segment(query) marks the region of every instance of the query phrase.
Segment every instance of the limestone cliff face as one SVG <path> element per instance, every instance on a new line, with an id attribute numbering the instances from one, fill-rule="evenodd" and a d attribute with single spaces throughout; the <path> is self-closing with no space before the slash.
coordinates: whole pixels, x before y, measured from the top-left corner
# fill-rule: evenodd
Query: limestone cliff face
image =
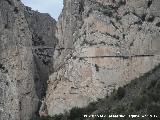
<path id="1" fill-rule="evenodd" d="M 152 69 L 155 65 L 159 63 L 160 59 L 159 55 L 160 51 L 160 31 L 160 4 L 159 0 L 64 0 L 64 7 L 57 23 L 47 14 L 42 14 L 38 12 L 32 11 L 29 7 L 25 7 L 19 0 L 0 0 L 0 120 L 29 120 L 39 113 L 41 115 L 51 115 L 62 113 L 66 110 L 68 110 L 75 106 L 81 107 L 85 106 L 89 103 L 105 96 L 111 92 L 112 90 L 129 82 L 133 79 Z"/>
<path id="2" fill-rule="evenodd" d="M 47 86 L 47 80 L 49 79 L 49 75 L 53 72 L 53 57 L 55 46 L 57 42 L 57 38 L 55 36 L 56 26 L 56 22 L 50 15 L 46 14 L 44 14 L 30 10 L 30 8 L 28 7 L 26 7 L 26 11 L 24 11 L 25 13 L 26 19 L 28 23 L 28 25 L 32 34 L 32 36 L 33 56 L 36 69 L 35 84 L 37 85 L 36 87 L 37 95 L 41 98 L 45 96 L 45 94 Z"/>
<path id="3" fill-rule="evenodd" d="M 109 94 L 111 90 L 127 83 L 133 79 L 140 76 L 151 69 L 160 62 L 159 54 L 160 52 L 160 45 L 159 47 L 160 39 L 160 2 L 157 0 L 64 0 L 64 8 L 58 20 L 56 35 L 59 40 L 54 53 L 54 73 L 49 77 L 48 86 L 46 97 L 40 111 L 41 115 L 51 115 L 62 113 L 66 110 L 68 110 L 75 106 L 81 107 L 86 106 L 89 102 L 94 101 L 98 98 L 101 98 Z"/>
<path id="4" fill-rule="evenodd" d="M 54 50 L 56 39 L 55 40 L 56 21 L 51 18 L 48 14 L 42 14 L 33 11 L 29 8 L 24 6 L 19 0 L 0 0 L 0 120 L 30 120 L 36 113 L 40 105 L 40 101 L 45 94 L 45 90 L 47 85 L 46 83 L 49 73 L 53 70 L 48 66 L 52 66 L 52 58 Z"/>

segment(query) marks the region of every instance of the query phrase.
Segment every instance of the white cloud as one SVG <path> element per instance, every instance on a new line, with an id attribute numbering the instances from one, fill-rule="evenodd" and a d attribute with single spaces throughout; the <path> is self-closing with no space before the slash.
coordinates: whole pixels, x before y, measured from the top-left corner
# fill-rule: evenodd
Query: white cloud
<path id="1" fill-rule="evenodd" d="M 48 13 L 54 18 L 57 20 L 59 15 L 62 10 L 63 6 L 63 0 L 22 0 L 22 1 L 25 5 L 30 7 L 34 10 L 38 10 L 40 12 L 44 13 Z"/>

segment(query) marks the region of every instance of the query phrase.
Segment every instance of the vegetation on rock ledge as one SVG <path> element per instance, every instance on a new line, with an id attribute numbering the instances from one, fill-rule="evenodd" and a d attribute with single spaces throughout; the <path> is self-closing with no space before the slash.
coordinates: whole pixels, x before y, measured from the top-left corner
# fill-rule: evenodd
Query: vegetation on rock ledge
<path id="1" fill-rule="evenodd" d="M 140 115 L 156 115 L 159 117 L 157 118 L 151 117 L 147 117 L 141 118 L 143 117 L 136 118 L 133 120 L 159 120 L 160 114 L 160 65 L 154 68 L 154 69 L 140 77 L 136 79 L 131 81 L 132 82 L 128 84 L 123 87 L 121 87 L 116 91 L 113 92 L 111 96 L 100 99 L 96 102 L 90 103 L 87 107 L 83 108 L 78 108 L 76 107 L 70 110 L 70 113 L 60 114 L 62 115 L 56 115 L 52 117 L 47 117 L 37 118 L 37 120 L 84 120 L 86 119 L 82 116 L 85 115 L 90 115 L 94 114 L 105 115 L 112 115 L 116 114 L 121 115 L 126 115 L 126 117 L 122 118 L 97 118 L 92 118 L 92 120 L 129 120 L 133 119 L 128 117 L 128 115 L 133 115 L 131 114 Z"/>

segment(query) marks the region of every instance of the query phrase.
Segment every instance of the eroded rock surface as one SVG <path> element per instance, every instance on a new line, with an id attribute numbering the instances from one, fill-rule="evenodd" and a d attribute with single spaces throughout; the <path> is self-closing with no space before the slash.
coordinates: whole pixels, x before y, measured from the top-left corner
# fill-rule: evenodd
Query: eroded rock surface
<path id="1" fill-rule="evenodd" d="M 133 79 L 140 76 L 153 68 L 160 62 L 159 54 L 160 52 L 159 40 L 160 34 L 160 2 L 157 0 L 64 0 L 64 8 L 59 18 L 57 25 L 57 30 L 56 35 L 59 41 L 59 42 L 54 53 L 54 73 L 49 77 L 47 94 L 43 104 L 44 109 L 40 111 L 41 115 L 44 113 L 50 115 L 58 114 L 70 109 L 75 106 L 82 107 L 86 106 L 89 102 L 94 101 L 105 96 L 113 89 L 123 85 L 129 82 Z"/>
<path id="2" fill-rule="evenodd" d="M 47 84 L 48 76 L 52 69 L 48 67 L 52 65 L 52 58 L 54 50 L 55 43 L 56 41 L 54 32 L 56 28 L 56 21 L 51 18 L 48 14 L 41 14 L 37 12 L 32 11 L 27 6 L 27 8 L 18 0 L 0 0 L 0 120 L 30 120 L 36 113 L 36 111 L 38 115 L 38 110 L 41 103 L 40 102 L 44 96 Z"/>
<path id="3" fill-rule="evenodd" d="M 87 105 L 91 102 L 103 97 L 110 93 L 112 90 L 129 82 L 133 79 L 140 76 L 153 68 L 160 62 L 159 54 L 160 52 L 160 42 L 159 38 L 160 34 L 160 2 L 157 0 L 64 0 L 64 7 L 57 23 L 47 14 L 43 14 L 33 11 L 29 7 L 25 7 L 19 0 L 0 0 L 0 120 L 28 120 L 32 118 L 37 114 L 51 116 L 55 114 L 62 113 L 66 110 L 70 110 L 74 106 L 83 107 Z M 47 85 L 47 79 L 48 81 L 48 88 Z"/>

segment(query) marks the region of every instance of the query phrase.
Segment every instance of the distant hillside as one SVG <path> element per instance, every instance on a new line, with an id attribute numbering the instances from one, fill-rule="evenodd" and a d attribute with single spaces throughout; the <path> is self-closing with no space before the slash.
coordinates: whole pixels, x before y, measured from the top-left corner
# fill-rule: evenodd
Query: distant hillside
<path id="1" fill-rule="evenodd" d="M 127 116 L 130 115 L 156 115 L 158 118 L 153 117 L 135 118 L 131 120 L 159 120 L 160 114 L 160 65 L 159 65 L 154 68 L 154 69 L 147 73 L 146 73 L 142 76 L 141 77 L 131 81 L 132 82 L 123 87 L 119 87 L 118 90 L 113 91 L 112 95 L 108 97 L 106 96 L 104 99 L 100 99 L 95 102 L 90 103 L 87 107 L 83 108 L 73 108 L 70 112 L 63 115 L 57 115 L 53 117 L 47 117 L 37 118 L 37 120 L 84 120 L 83 114 L 84 115 L 107 115 L 105 116 L 112 115 L 125 115 L 128 117 L 122 118 L 110 118 L 108 119 L 107 117 L 103 118 L 100 118 L 96 117 L 91 119 L 94 120 L 130 120 L 132 119 Z M 89 120 L 92 118 L 89 118 L 85 120 Z"/>

